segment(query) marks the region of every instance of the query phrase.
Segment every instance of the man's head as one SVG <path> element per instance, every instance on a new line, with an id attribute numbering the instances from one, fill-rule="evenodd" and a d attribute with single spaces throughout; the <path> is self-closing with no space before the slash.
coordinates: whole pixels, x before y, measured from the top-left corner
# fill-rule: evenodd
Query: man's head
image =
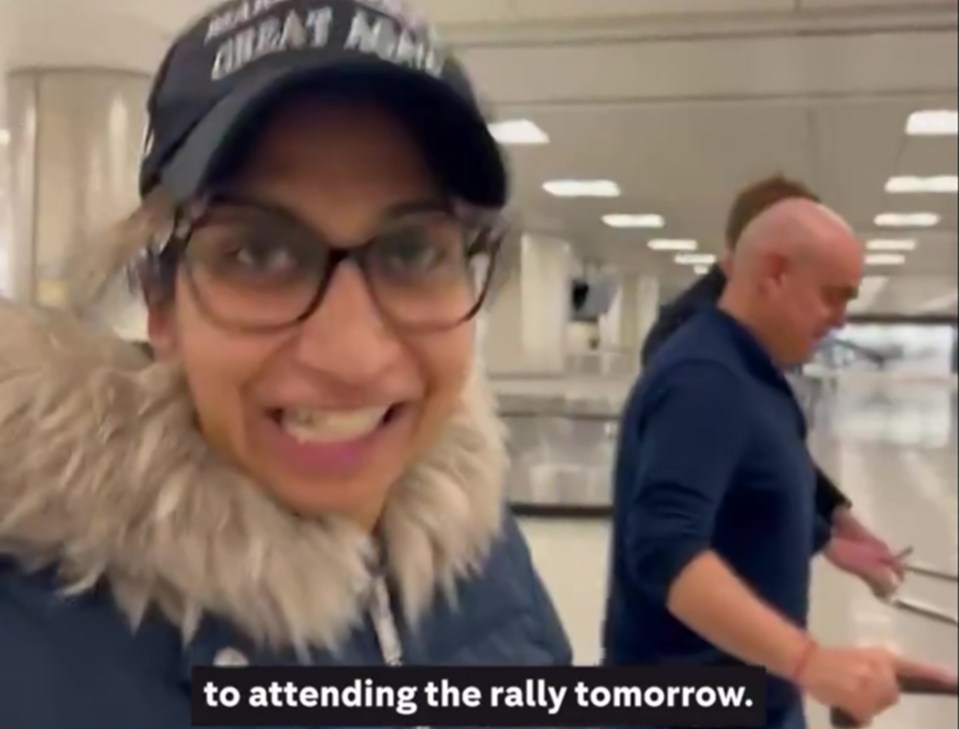
<path id="1" fill-rule="evenodd" d="M 738 194 L 728 214 L 725 230 L 725 239 L 727 248 L 730 252 L 734 250 L 747 226 L 760 215 L 778 203 L 791 199 L 806 200 L 819 203 L 819 199 L 813 192 L 800 182 L 788 179 L 779 174 L 753 183 Z"/>
<path id="2" fill-rule="evenodd" d="M 812 355 L 819 342 L 832 330 L 843 324 L 849 302 L 856 298 L 863 273 L 864 258 L 861 244 L 852 229 L 837 214 L 812 199 L 789 198 L 772 205 L 746 226 L 739 237 L 729 268 L 730 281 L 722 305 L 755 332 L 780 365 L 789 366 L 804 362 Z"/>

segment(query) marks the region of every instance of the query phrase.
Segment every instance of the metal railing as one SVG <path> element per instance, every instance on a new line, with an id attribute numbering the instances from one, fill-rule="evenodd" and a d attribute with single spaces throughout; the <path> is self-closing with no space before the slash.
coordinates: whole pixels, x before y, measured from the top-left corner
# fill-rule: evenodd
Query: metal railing
<path id="1" fill-rule="evenodd" d="M 899 683 L 902 695 L 923 696 L 957 696 L 956 686 L 945 686 L 937 682 L 909 677 L 901 677 Z M 855 718 L 840 710 L 833 709 L 830 716 L 832 726 L 844 729 L 862 726 Z"/>
<path id="2" fill-rule="evenodd" d="M 959 617 L 937 606 L 926 604 L 894 593 L 879 598 L 896 609 L 920 618 L 952 627 L 959 627 Z M 958 696 L 959 690 L 955 685 L 945 685 L 935 681 L 903 675 L 900 679 L 900 691 L 905 696 Z M 959 582 L 959 576 L 942 568 L 915 562 L 906 562 L 905 567 L 906 572 L 924 577 L 954 584 Z M 855 718 L 840 710 L 834 709 L 830 713 L 831 724 L 835 727 L 844 729 L 861 726 Z"/>

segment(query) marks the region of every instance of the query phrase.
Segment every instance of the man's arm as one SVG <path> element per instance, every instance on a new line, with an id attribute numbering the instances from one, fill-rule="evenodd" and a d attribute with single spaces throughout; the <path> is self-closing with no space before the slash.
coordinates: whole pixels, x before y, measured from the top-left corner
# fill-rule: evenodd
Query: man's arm
<path id="1" fill-rule="evenodd" d="M 846 496 L 821 468 L 817 464 L 816 471 L 816 512 L 828 522 L 832 523 L 837 509 L 842 508 L 850 509 L 852 505 L 851 501 Z"/>
<path id="2" fill-rule="evenodd" d="M 809 643 L 808 636 L 756 596 L 711 549 L 716 514 L 734 480 L 750 434 L 742 415 L 742 396 L 737 378 L 712 364 L 689 364 L 670 373 L 668 381 L 649 394 L 655 400 L 635 443 L 639 467 L 632 497 L 628 504 L 626 547 L 630 562 L 630 573 L 638 587 L 663 602 L 675 616 L 707 640 L 740 659 L 763 666 L 779 676 L 790 676 Z"/>
<path id="3" fill-rule="evenodd" d="M 888 544 L 877 536 L 861 522 L 856 517 L 852 509 L 852 502 L 826 474 L 818 465 L 816 471 L 816 514 L 829 525 L 831 536 L 871 544 L 883 552 L 885 557 L 892 565 L 891 569 L 902 577 L 902 565 L 897 564 L 898 559 L 894 557 Z"/>
<path id="4" fill-rule="evenodd" d="M 761 666 L 781 678 L 792 678 L 810 642 L 809 636 L 757 597 L 714 552 L 705 551 L 691 561 L 672 584 L 668 596 L 668 609 L 680 620 L 704 638 L 724 651 L 748 663 Z"/>

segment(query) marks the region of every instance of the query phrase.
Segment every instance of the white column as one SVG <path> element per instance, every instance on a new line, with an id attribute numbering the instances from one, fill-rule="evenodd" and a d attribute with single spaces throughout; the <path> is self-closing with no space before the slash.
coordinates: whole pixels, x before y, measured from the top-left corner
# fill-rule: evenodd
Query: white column
<path id="1" fill-rule="evenodd" d="M 13 242 L 13 228 L 10 192 L 11 188 L 9 159 L 10 139 L 8 130 L 0 124 L 0 297 L 13 297 L 13 278 L 10 259 Z"/>
<path id="2" fill-rule="evenodd" d="M 479 327 L 482 356 L 490 373 L 512 373 L 522 369 L 522 329 L 520 325 L 521 311 L 521 288 L 522 282 L 518 268 L 493 295 Z"/>
<path id="3" fill-rule="evenodd" d="M 483 326 L 483 340 L 484 358 L 491 372 L 505 374 L 559 374 L 565 369 L 572 257 L 571 246 L 565 241 L 547 236 L 532 234 L 522 236 L 513 273 L 492 301 Z"/>
<path id="4" fill-rule="evenodd" d="M 624 309 L 623 304 L 623 289 L 621 284 L 617 290 L 612 304 L 608 312 L 600 318 L 599 323 L 600 345 L 603 350 L 617 350 L 622 346 L 623 322 Z"/>
<path id="5" fill-rule="evenodd" d="M 656 277 L 645 275 L 627 277 L 623 279 L 621 291 L 621 307 L 619 321 L 619 348 L 635 351 L 638 358 L 640 349 L 657 317 L 660 303 L 660 282 Z"/>
<path id="6" fill-rule="evenodd" d="M 137 181 L 150 79 L 147 75 L 120 71 L 77 69 L 54 70 L 28 69 L 11 72 L 7 78 L 12 226 L 8 265 L 13 297 L 57 307 L 65 302 L 67 266 L 81 247 L 99 239 L 111 223 L 131 213 L 138 201 Z M 129 336 L 142 336 L 141 317 L 127 309 L 127 300 L 108 316 L 126 321 Z"/>
<path id="7" fill-rule="evenodd" d="M 524 314 L 522 318 L 524 350 L 528 357 L 532 368 L 545 372 L 561 372 L 565 369 L 567 329 L 570 314 L 571 248 L 565 241 L 545 236 L 524 236 L 523 243 L 522 297 Z"/>

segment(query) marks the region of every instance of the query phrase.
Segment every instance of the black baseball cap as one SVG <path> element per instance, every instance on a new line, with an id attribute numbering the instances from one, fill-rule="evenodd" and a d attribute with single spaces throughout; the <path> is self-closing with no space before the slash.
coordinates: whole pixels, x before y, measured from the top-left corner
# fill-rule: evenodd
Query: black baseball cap
<path id="1" fill-rule="evenodd" d="M 140 174 L 140 191 L 143 196 L 159 185 L 178 203 L 189 201 L 237 163 L 245 147 L 273 105 L 302 90 L 331 95 L 369 97 L 388 106 L 406 122 L 435 172 L 457 199 L 483 208 L 502 208 L 508 199 L 508 177 L 502 153 L 491 134 L 465 69 L 441 44 L 434 29 L 402 0 L 234 0 L 216 7 L 182 33 L 170 48 L 155 79 L 148 103 L 148 123 Z"/>

